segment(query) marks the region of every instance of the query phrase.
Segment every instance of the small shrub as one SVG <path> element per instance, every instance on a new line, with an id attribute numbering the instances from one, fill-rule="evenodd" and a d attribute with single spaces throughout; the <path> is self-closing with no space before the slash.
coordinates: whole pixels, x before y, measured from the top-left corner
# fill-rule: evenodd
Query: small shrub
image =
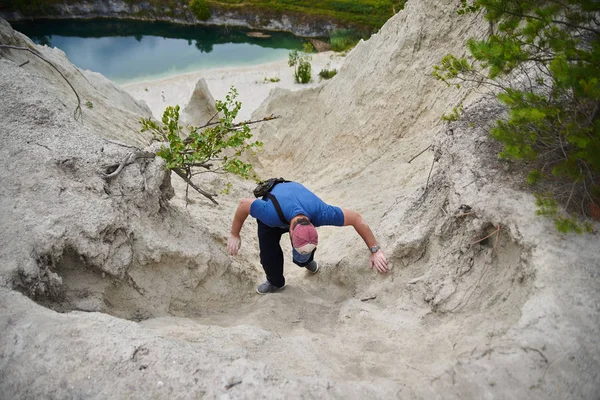
<path id="1" fill-rule="evenodd" d="M 319 76 L 323 79 L 327 79 L 326 80 L 330 79 L 338 73 L 337 69 L 330 69 L 324 68 L 319 72 Z"/>
<path id="2" fill-rule="evenodd" d="M 297 83 L 300 83 L 305 84 L 310 82 L 311 80 L 311 75 L 312 69 L 311 64 L 308 60 L 304 59 L 301 59 L 298 66 L 297 73 L 295 77 Z"/>
<path id="3" fill-rule="evenodd" d="M 294 77 L 296 83 L 301 83 L 305 84 L 311 81 L 312 67 L 310 62 L 311 58 L 308 54 L 299 52 L 296 50 L 292 50 L 289 54 L 288 66 L 294 67 Z"/>
<path id="4" fill-rule="evenodd" d="M 205 21 L 209 19 L 211 15 L 210 10 L 206 1 L 202 0 L 191 0 L 189 4 L 189 8 L 190 10 L 198 20 Z"/>
<path id="5" fill-rule="evenodd" d="M 90 109 L 94 108 L 93 107 L 93 103 L 92 102 L 88 100 L 86 103 L 86 106 Z"/>

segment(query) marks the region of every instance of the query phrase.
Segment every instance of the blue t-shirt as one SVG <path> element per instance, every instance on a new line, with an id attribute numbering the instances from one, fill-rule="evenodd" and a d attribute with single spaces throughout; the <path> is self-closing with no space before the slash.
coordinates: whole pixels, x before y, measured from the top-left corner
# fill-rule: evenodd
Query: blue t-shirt
<path id="1" fill-rule="evenodd" d="M 325 225 L 344 226 L 344 218 L 342 210 L 338 207 L 329 205 L 324 202 L 312 192 L 299 183 L 294 182 L 278 183 L 272 190 L 271 194 L 275 196 L 281 207 L 284 217 L 288 221 L 300 214 L 307 216 L 311 222 L 316 227 Z M 255 200 L 251 205 L 250 210 L 250 215 L 271 227 L 277 227 L 286 228 L 289 226 L 282 223 L 271 200 L 267 198 L 266 200 L 260 199 Z"/>

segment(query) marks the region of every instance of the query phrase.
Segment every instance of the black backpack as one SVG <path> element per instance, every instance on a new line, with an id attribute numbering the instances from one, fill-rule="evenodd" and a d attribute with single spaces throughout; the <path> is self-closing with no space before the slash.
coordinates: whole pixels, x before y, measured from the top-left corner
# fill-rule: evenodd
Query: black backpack
<path id="1" fill-rule="evenodd" d="M 276 210 L 280 220 L 286 225 L 289 225 L 289 223 L 285 218 L 282 211 L 278 201 L 275 196 L 270 193 L 275 186 L 280 183 L 291 182 L 282 178 L 272 178 L 267 180 L 259 182 L 259 183 L 253 192 L 256 198 L 265 197 L 269 198 L 272 202 Z"/>
<path id="2" fill-rule="evenodd" d="M 290 182 L 282 178 L 271 178 L 264 181 L 259 182 L 257 187 L 254 190 L 254 194 L 256 198 L 259 198 L 267 195 L 273 188 L 275 186 L 279 183 Z"/>

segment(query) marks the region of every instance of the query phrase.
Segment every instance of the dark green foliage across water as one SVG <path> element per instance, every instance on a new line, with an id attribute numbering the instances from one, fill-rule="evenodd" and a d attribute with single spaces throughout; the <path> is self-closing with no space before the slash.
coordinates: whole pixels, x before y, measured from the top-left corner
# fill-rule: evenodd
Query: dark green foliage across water
<path id="1" fill-rule="evenodd" d="M 109 19 L 96 19 L 94 20 L 39 20 L 31 21 L 27 20 L 10 23 L 14 29 L 23 33 L 38 43 L 51 44 L 52 36 L 87 38 L 118 37 L 129 37 L 140 38 L 146 36 L 152 36 L 166 38 L 179 39 L 204 42 L 209 49 L 210 45 L 229 43 L 244 43 L 255 44 L 263 47 L 277 49 L 301 49 L 303 44 L 304 40 L 291 34 L 278 32 L 269 32 L 270 38 L 254 38 L 247 35 L 249 29 L 209 26 L 196 26 L 173 24 L 165 22 L 152 22 L 131 20 Z"/>
<path id="2" fill-rule="evenodd" d="M 191 10 L 201 21 L 207 19 L 213 9 L 236 10 L 248 14 L 249 12 L 267 15 L 286 13 L 293 13 L 301 15 L 330 19 L 362 30 L 367 33 L 379 28 L 395 13 L 403 9 L 406 0 L 248 0 L 221 0 L 217 1 L 203 0 L 125 0 L 130 4 L 148 4 L 156 8 L 156 12 L 172 17 L 184 13 L 186 8 Z M 49 16 L 56 15 L 54 4 L 79 3 L 75 0 L 4 0 L 0 5 L 0 10 L 13 11 L 17 10 L 26 15 L 38 17 L 44 15 Z"/>

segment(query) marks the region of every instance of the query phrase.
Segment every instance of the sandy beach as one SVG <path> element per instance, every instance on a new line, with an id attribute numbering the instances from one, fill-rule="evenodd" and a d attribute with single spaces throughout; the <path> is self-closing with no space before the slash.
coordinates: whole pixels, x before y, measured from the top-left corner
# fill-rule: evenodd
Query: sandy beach
<path id="1" fill-rule="evenodd" d="M 143 100 L 150 108 L 155 118 L 160 119 L 166 107 L 177 104 L 184 108 L 187 104 L 199 79 L 205 79 L 211 93 L 216 100 L 223 100 L 229 90 L 233 86 L 238 90 L 238 100 L 242 102 L 242 107 L 238 116 L 238 120 L 247 120 L 268 96 L 271 90 L 277 87 L 294 91 L 317 86 L 323 82 L 319 76 L 319 71 L 324 68 L 339 70 L 346 57 L 332 51 L 312 54 L 312 81 L 307 84 L 298 84 L 294 82 L 293 68 L 289 66 L 287 59 L 269 63 L 246 67 L 207 69 L 162 79 L 124 84 L 120 86 L 136 99 Z M 276 83 L 271 80 L 280 79 Z"/>

